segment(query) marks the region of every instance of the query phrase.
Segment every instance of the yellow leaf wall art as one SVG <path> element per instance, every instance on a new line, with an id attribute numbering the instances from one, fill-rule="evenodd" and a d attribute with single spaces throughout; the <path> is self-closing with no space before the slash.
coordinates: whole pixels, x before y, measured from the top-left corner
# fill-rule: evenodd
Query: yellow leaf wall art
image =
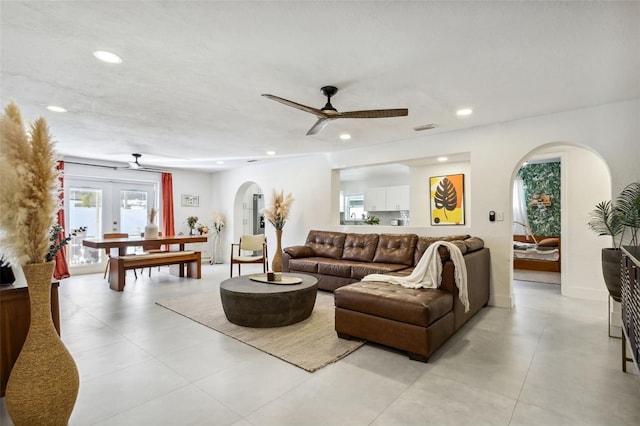
<path id="1" fill-rule="evenodd" d="M 429 188 L 430 186 L 430 197 L 431 225 L 464 225 L 465 216 L 464 213 L 464 174 L 455 174 L 451 175 L 430 177 Z"/>

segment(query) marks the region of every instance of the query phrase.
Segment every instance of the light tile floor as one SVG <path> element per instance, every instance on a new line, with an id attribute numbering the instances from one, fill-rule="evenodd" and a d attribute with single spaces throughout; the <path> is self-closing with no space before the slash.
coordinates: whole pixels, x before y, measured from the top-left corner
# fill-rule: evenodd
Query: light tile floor
<path id="1" fill-rule="evenodd" d="M 558 285 L 514 281 L 517 307 L 513 309 L 484 308 L 424 364 L 409 360 L 404 354 L 369 343 L 346 358 L 311 374 L 156 305 L 154 301 L 186 294 L 216 290 L 220 281 L 228 277 L 228 265 L 203 265 L 203 280 L 180 279 L 154 270 L 151 277 L 129 278 L 124 293 L 110 291 L 101 274 L 75 276 L 61 283 L 62 338 L 78 364 L 81 377 L 80 391 L 70 425 L 482 425 L 640 425 L 640 381 L 634 372 L 624 374 L 621 370 L 620 340 L 607 337 L 607 303 L 561 297 Z M 2 399 L 0 405 L 0 424 L 11 425 Z"/>

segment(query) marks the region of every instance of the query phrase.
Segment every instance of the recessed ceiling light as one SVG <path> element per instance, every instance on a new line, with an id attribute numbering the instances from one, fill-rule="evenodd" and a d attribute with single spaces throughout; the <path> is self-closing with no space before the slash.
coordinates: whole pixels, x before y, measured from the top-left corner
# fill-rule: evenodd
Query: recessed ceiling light
<path id="1" fill-rule="evenodd" d="M 224 164 L 224 161 L 219 160 L 215 162 L 217 163 L 215 164 L 222 165 Z"/>
<path id="2" fill-rule="evenodd" d="M 448 158 L 446 157 L 439 157 L 438 156 L 437 161 L 442 162 L 444 162 L 448 160 Z"/>
<path id="3" fill-rule="evenodd" d="M 276 152 L 274 151 L 267 151 L 266 154 L 270 156 L 272 156 L 276 154 Z"/>
<path id="4" fill-rule="evenodd" d="M 473 110 L 470 108 L 462 108 L 464 109 L 460 109 L 455 113 L 459 116 L 466 116 L 472 114 Z"/>
<path id="5" fill-rule="evenodd" d="M 55 112 L 67 112 L 67 110 L 65 108 L 53 105 L 50 105 L 46 107 L 49 110 Z"/>
<path id="6" fill-rule="evenodd" d="M 123 62 L 122 58 L 116 54 L 111 52 L 98 50 L 93 52 L 93 55 L 98 59 L 105 62 L 115 64 L 119 64 Z"/>
<path id="7" fill-rule="evenodd" d="M 351 135 L 346 133 L 342 133 L 344 134 L 340 134 L 339 138 L 342 140 L 349 140 L 351 139 Z"/>

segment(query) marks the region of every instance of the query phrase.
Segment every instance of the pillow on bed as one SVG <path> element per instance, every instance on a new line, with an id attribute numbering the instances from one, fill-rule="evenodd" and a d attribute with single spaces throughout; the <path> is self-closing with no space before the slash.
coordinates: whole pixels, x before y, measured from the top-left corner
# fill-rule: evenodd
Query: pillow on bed
<path id="1" fill-rule="evenodd" d="M 546 238 L 538 242 L 538 247 L 558 247 L 559 243 L 559 239 L 557 238 Z"/>

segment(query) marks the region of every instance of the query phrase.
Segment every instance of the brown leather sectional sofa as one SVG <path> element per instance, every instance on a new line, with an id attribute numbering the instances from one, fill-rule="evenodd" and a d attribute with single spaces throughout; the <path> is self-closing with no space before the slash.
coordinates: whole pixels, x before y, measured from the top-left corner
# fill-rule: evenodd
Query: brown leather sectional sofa
<path id="1" fill-rule="evenodd" d="M 285 248 L 283 255 L 283 271 L 309 274 L 317 278 L 319 289 L 333 291 L 335 296 L 335 327 L 339 336 L 345 338 L 358 338 L 396 348 L 408 352 L 410 358 L 426 362 L 428 357 L 489 301 L 490 259 L 489 250 L 481 239 L 464 235 L 457 235 L 441 237 L 425 237 L 414 234 L 361 234 L 311 230 L 304 245 Z M 409 275 L 429 245 L 438 240 L 450 241 L 458 246 L 463 254 L 467 270 L 467 286 L 470 304 L 468 313 L 459 298 L 454 276 L 454 266 L 445 247 L 438 247 L 443 264 L 441 287 L 437 289 L 413 289 L 382 282 L 359 282 L 364 276 L 375 273 L 399 275 Z"/>

